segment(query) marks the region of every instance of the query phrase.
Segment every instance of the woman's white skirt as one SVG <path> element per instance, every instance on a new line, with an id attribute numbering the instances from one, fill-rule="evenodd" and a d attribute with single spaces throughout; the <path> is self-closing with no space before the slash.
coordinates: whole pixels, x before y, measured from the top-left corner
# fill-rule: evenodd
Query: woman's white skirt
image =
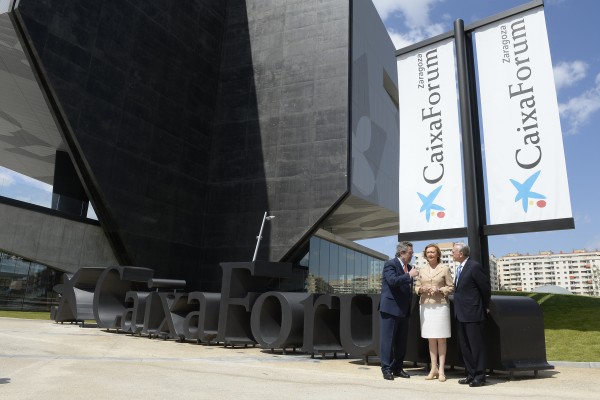
<path id="1" fill-rule="evenodd" d="M 448 304 L 420 304 L 420 313 L 421 335 L 424 338 L 448 338 L 451 336 L 450 313 L 450 308 Z"/>

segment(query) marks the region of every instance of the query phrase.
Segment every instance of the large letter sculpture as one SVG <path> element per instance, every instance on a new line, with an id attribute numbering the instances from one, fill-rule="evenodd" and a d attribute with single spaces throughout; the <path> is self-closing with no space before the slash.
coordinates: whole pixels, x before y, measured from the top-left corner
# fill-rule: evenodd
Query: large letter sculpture
<path id="1" fill-rule="evenodd" d="M 148 295 L 144 316 L 144 326 L 141 332 L 151 337 L 154 336 L 166 338 L 177 338 L 181 340 L 185 337 L 183 330 L 183 321 L 188 312 L 194 311 L 192 306 L 188 306 L 187 293 L 182 292 L 177 294 L 176 289 L 185 289 L 186 284 L 186 280 L 157 279 L 153 278 L 148 281 L 148 288 L 155 290 Z M 168 292 L 159 292 L 159 290 L 165 290 Z"/>
<path id="2" fill-rule="evenodd" d="M 122 315 L 121 322 L 121 331 L 134 334 L 139 333 L 143 330 L 143 325 L 139 325 L 140 321 L 145 321 L 145 311 L 147 307 L 147 303 L 146 302 L 150 294 L 149 292 L 129 291 L 125 294 L 125 309 Z"/>
<path id="3" fill-rule="evenodd" d="M 303 339 L 303 326 L 304 310 L 302 302 L 311 296 L 311 294 L 305 293 L 281 292 L 268 292 L 261 295 L 256 301 L 252 309 L 251 320 L 251 327 L 254 338 L 262 348 L 283 349 L 283 353 L 286 354 L 286 348 L 291 348 L 293 349 L 302 347 Z"/>
<path id="4" fill-rule="evenodd" d="M 340 341 L 346 353 L 356 357 L 363 357 L 366 363 L 368 363 L 368 356 L 379 355 L 379 314 L 378 309 L 380 294 L 362 295 L 358 294 L 356 295 L 340 295 Z"/>
<path id="5" fill-rule="evenodd" d="M 338 352 L 345 352 L 342 346 L 340 338 L 340 301 L 338 296 L 332 295 L 315 296 L 315 297 L 306 299 L 303 303 L 305 307 L 304 322 L 304 341 L 302 350 L 313 355 L 320 352 L 323 356 L 327 353 L 333 353 L 335 358 Z"/>
<path id="6" fill-rule="evenodd" d="M 187 339 L 202 342 L 216 341 L 225 345 L 258 344 L 263 348 L 278 349 L 299 348 L 310 354 L 343 353 L 368 360 L 369 356 L 379 354 L 379 314 L 377 310 L 380 294 L 332 294 L 328 295 L 273 291 L 297 279 L 290 264 L 256 261 L 243 263 L 222 263 L 223 275 L 222 293 L 149 292 L 149 288 L 175 289 L 185 287 L 185 281 L 152 279 L 153 269 L 131 267 L 83 268 L 55 289 L 62 295 L 59 306 L 54 313 L 55 321 L 92 319 L 89 313 L 90 289 L 97 276 L 97 282 L 93 296 L 93 315 L 100 328 L 114 328 L 133 333 L 140 332 L 165 338 Z M 539 306 L 533 299 L 508 296 L 492 296 L 490 317 L 486 326 L 486 346 L 488 350 L 488 368 L 513 371 L 553 369 L 547 362 L 545 353 L 543 315 Z M 420 337 L 418 303 L 416 296 L 413 300 L 406 361 L 428 362 L 427 342 Z M 448 343 L 447 365 L 460 365 L 455 329 Z"/>
<path id="7" fill-rule="evenodd" d="M 183 323 L 183 331 L 186 339 L 191 340 L 195 340 L 199 343 L 210 343 L 217 335 L 219 316 L 219 308 L 221 296 L 220 293 L 191 292 L 188 296 L 188 304 L 192 305 L 197 302 L 198 306 L 194 310 L 188 313 Z"/>
<path id="8" fill-rule="evenodd" d="M 257 297 L 264 292 L 276 289 L 278 279 L 292 276 L 292 265 L 288 263 L 279 263 L 259 261 L 252 262 L 220 263 L 223 272 L 217 341 L 226 345 L 252 344 L 256 343 L 251 331 L 250 317 L 252 307 Z"/>
<path id="9" fill-rule="evenodd" d="M 62 279 L 62 283 L 54 286 L 54 291 L 60 294 L 59 304 L 52 314 L 52 319 L 58 322 L 82 322 L 94 319 L 93 305 L 94 291 L 98 279 L 105 268 L 93 267 L 84 267 L 79 269 L 74 275 L 64 274 Z"/>
<path id="10" fill-rule="evenodd" d="M 120 329 L 123 318 L 128 309 L 126 301 L 126 293 L 133 291 L 147 292 L 147 282 L 152 277 L 154 272 L 152 269 L 136 267 L 118 266 L 106 268 L 102 273 L 99 278 L 94 292 L 93 305 L 94 316 L 100 328 L 109 329 Z M 136 325 L 144 323 L 140 320 L 135 322 Z"/>

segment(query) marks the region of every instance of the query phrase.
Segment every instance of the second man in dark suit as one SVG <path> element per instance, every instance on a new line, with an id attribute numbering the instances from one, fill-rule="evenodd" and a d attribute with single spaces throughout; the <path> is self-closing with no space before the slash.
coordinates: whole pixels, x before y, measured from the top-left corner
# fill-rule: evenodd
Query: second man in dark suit
<path id="1" fill-rule="evenodd" d="M 384 264 L 379 310 L 381 319 L 380 328 L 380 351 L 381 367 L 384 379 L 393 381 L 394 377 L 411 378 L 403 369 L 403 364 L 406 351 L 413 286 L 413 278 L 418 275 L 418 271 L 409 264 L 413 256 L 413 244 L 407 241 L 398 243 L 395 256 Z"/>

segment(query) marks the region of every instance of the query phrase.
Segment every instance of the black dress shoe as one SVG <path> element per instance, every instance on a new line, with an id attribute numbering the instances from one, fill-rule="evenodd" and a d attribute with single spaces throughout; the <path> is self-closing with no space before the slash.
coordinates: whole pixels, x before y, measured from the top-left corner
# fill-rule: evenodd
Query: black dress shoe
<path id="1" fill-rule="evenodd" d="M 485 383 L 484 381 L 480 380 L 473 380 L 469 383 L 469 387 L 479 387 L 484 385 Z"/>
<path id="2" fill-rule="evenodd" d="M 383 372 L 383 378 L 386 380 L 394 380 L 394 375 L 390 372 Z"/>
<path id="3" fill-rule="evenodd" d="M 468 378 L 461 379 L 457 382 L 460 384 L 469 384 L 473 382 L 473 378 L 468 377 Z"/>
<path id="4" fill-rule="evenodd" d="M 406 378 L 410 378 L 410 375 L 404 371 L 402 370 L 398 370 L 400 371 L 394 371 L 393 375 L 396 377 Z"/>

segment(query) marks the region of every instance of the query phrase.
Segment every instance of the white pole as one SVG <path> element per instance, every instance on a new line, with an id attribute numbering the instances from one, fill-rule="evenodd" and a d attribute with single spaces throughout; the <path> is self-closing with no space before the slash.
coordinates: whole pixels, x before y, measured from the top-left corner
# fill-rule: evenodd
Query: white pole
<path id="1" fill-rule="evenodd" d="M 269 212 L 265 212 L 260 229 L 259 234 L 257 237 L 257 242 L 254 254 L 252 261 L 255 261 L 256 259 L 257 254 L 259 246 L 259 244 L 262 238 L 262 233 L 265 221 L 267 217 L 267 213 Z"/>

